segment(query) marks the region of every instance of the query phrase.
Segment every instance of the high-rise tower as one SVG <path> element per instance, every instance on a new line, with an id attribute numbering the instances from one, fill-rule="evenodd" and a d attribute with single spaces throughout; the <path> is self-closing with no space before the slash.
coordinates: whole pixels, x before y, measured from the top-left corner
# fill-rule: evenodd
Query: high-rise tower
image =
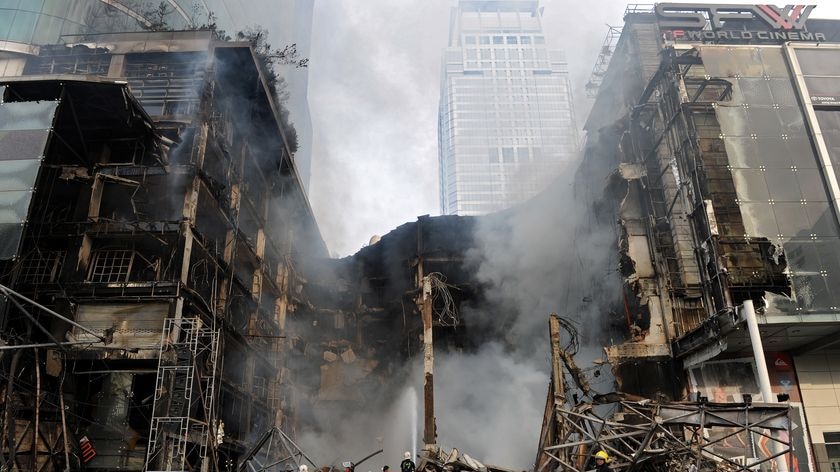
<path id="1" fill-rule="evenodd" d="M 546 187 L 572 158 L 577 149 L 577 134 L 571 100 L 567 66 L 562 53 L 548 48 L 543 34 L 539 4 L 537 0 L 460 0 L 451 17 L 449 43 L 443 58 L 438 132 L 439 140 L 440 201 L 442 214 L 476 215 L 503 209 L 530 198 Z"/>

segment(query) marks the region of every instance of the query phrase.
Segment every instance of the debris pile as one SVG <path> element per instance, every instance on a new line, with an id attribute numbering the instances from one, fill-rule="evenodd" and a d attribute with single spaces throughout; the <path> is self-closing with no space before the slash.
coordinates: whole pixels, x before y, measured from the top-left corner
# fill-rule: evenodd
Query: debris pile
<path id="1" fill-rule="evenodd" d="M 581 377 L 569 350 L 574 341 L 564 348 L 561 344 L 561 326 L 565 327 L 570 337 L 575 338 L 568 322 L 553 313 L 550 317 L 552 372 L 536 463 L 534 472 L 555 471 L 583 472 L 593 468 L 592 454 L 604 450 L 611 458 L 610 468 L 625 471 L 705 471 L 792 470 L 790 405 L 782 403 L 714 403 L 698 396 L 697 401 L 681 402 L 648 399 L 621 393 L 598 394 L 591 391 Z M 570 402 L 565 398 L 567 372 L 588 402 L 574 394 Z"/>

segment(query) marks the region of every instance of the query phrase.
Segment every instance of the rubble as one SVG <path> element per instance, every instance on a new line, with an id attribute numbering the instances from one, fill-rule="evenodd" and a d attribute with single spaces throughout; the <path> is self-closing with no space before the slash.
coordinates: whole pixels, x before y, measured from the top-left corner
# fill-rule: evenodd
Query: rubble
<path id="1" fill-rule="evenodd" d="M 792 470 L 793 458 L 790 439 L 792 427 L 789 405 L 781 403 L 718 403 L 699 398 L 695 401 L 674 402 L 663 399 L 649 399 L 618 392 L 599 394 L 593 392 L 580 379 L 579 368 L 571 361 L 572 355 L 560 343 L 561 318 L 553 313 L 550 318 L 552 350 L 552 373 L 534 472 L 568 471 L 583 472 L 592 468 L 591 455 L 602 449 L 613 458 L 609 466 L 623 471 L 744 472 L 771 465 L 781 470 Z M 567 373 L 584 394 L 584 398 L 565 398 Z"/>

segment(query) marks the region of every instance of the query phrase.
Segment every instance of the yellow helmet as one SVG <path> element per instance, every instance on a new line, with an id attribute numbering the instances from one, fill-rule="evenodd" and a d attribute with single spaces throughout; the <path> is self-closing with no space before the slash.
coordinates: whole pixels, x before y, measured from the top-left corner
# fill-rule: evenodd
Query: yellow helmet
<path id="1" fill-rule="evenodd" d="M 603 450 L 599 450 L 592 456 L 597 459 L 601 459 L 607 462 L 609 461 L 609 457 L 607 453 Z"/>

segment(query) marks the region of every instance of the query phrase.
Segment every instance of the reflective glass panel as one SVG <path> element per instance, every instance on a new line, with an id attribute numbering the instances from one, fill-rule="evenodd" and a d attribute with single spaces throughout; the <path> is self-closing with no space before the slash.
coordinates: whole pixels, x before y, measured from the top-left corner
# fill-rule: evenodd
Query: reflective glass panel
<path id="1" fill-rule="evenodd" d="M 771 91 L 771 99 L 773 103 L 783 107 L 799 107 L 795 91 L 789 78 L 785 78 L 783 79 L 772 79 L 768 81 L 768 85 Z"/>
<path id="2" fill-rule="evenodd" d="M 7 260 L 16 256 L 20 242 L 23 230 L 23 223 L 16 223 L 14 224 L 0 224 L 0 260 Z"/>
<path id="3" fill-rule="evenodd" d="M 757 169 L 732 169 L 731 173 L 738 197 L 741 201 L 750 202 L 768 202 L 770 195 L 762 171 Z"/>
<path id="4" fill-rule="evenodd" d="M 795 300 L 798 308 L 805 312 L 818 312 L 827 311 L 829 307 L 833 305 L 833 299 L 827 286 L 827 277 L 818 273 L 797 274 L 791 276 L 794 295 Z"/>
<path id="5" fill-rule="evenodd" d="M 809 95 L 813 101 L 820 101 L 814 97 L 837 97 L 840 93 L 840 77 L 805 77 L 804 79 Z"/>
<path id="6" fill-rule="evenodd" d="M 16 190 L 31 190 L 36 180 L 41 161 L 36 159 L 28 160 L 8 160 L 0 163 L 0 192 L 4 192 Z"/>
<path id="7" fill-rule="evenodd" d="M 748 122 L 748 129 L 751 134 L 755 134 L 760 137 L 763 136 L 780 136 L 782 133 L 782 125 L 775 109 L 767 107 L 757 107 L 753 106 L 745 110 Z"/>
<path id="8" fill-rule="evenodd" d="M 793 239 L 808 239 L 811 234 L 811 225 L 801 203 L 794 203 L 784 202 L 780 203 L 776 202 L 772 207 L 779 229 L 779 233 L 778 237 L 785 241 Z"/>
<path id="9" fill-rule="evenodd" d="M 825 238 L 829 237 L 834 238 L 838 237 L 838 227 L 833 213 L 828 202 L 808 202 L 803 208 L 807 214 L 811 227 L 810 234 L 816 237 Z"/>
<path id="10" fill-rule="evenodd" d="M 762 137 L 755 140 L 756 143 L 757 157 L 760 162 L 760 164 L 768 168 L 788 168 L 792 165 L 789 151 L 786 146 L 787 142 L 780 137 Z"/>
<path id="11" fill-rule="evenodd" d="M 806 132 L 804 121 L 804 117 L 801 111 L 798 107 L 791 107 L 785 106 L 776 110 L 781 124 L 781 132 L 791 135 L 800 135 Z"/>
<path id="12" fill-rule="evenodd" d="M 784 148 L 790 163 L 800 169 L 805 168 L 819 168 L 820 166 L 816 156 L 810 139 L 806 136 L 801 135 L 797 136 L 790 135 L 784 142 Z"/>
<path id="13" fill-rule="evenodd" d="M 747 118 L 747 111 L 741 106 L 719 106 L 714 109 L 719 123 L 722 134 L 727 137 L 733 136 L 736 137 L 742 137 L 749 136 Z"/>
<path id="14" fill-rule="evenodd" d="M 53 118 L 59 102 L 57 101 L 44 101 L 40 102 L 8 102 L 0 104 L 0 130 L 10 131 L 11 130 L 43 130 L 52 128 L 53 124 Z"/>
<path id="15" fill-rule="evenodd" d="M 0 131 L 0 161 L 26 159 L 37 159 L 44 155 L 46 145 L 50 130 L 18 130 L 16 131 Z"/>
<path id="16" fill-rule="evenodd" d="M 12 191 L 0 191 L 0 224 L 5 223 L 23 223 L 27 218 L 28 208 L 32 193 L 30 190 L 14 190 Z"/>
<path id="17" fill-rule="evenodd" d="M 729 163 L 733 168 L 757 168 L 763 163 L 758 153 L 756 140 L 746 137 L 731 137 L 727 136 L 724 141 Z"/>
<path id="18" fill-rule="evenodd" d="M 781 48 L 773 47 L 764 47 L 759 48 L 761 59 L 764 69 L 765 76 L 783 78 L 788 79 L 789 73 Z"/>
<path id="19" fill-rule="evenodd" d="M 806 49 L 796 48 L 794 50 L 802 71 L 803 75 L 840 76 L 840 50 L 834 49 Z"/>
<path id="20" fill-rule="evenodd" d="M 776 223 L 775 216 L 769 203 L 753 203 L 749 202 L 739 204 L 746 234 L 747 236 L 756 237 L 765 237 L 772 240 L 776 239 L 780 233 Z"/>
<path id="21" fill-rule="evenodd" d="M 802 196 L 808 203 L 814 202 L 827 201 L 828 197 L 824 185 L 820 170 L 815 168 L 799 168 L 795 174 Z"/>
<path id="22" fill-rule="evenodd" d="M 780 202 L 795 202 L 799 204 L 802 198 L 796 178 L 796 172 L 789 168 L 768 168 L 763 174 L 769 190 L 769 197 L 775 201 Z"/>

